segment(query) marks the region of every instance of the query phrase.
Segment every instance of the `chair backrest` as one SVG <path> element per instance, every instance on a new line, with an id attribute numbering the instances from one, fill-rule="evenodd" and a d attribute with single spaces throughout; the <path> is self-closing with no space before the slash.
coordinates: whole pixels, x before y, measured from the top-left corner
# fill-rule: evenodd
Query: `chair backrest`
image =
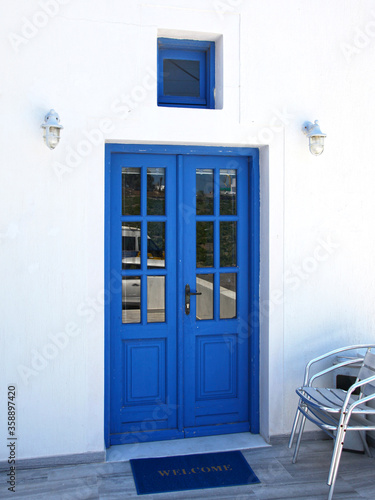
<path id="1" fill-rule="evenodd" d="M 375 353 L 371 352 L 371 347 L 367 351 L 363 361 L 363 363 L 359 371 L 357 381 L 360 381 L 375 375 Z M 371 383 L 367 384 L 363 387 L 361 387 L 361 397 L 370 395 L 375 393 L 375 380 Z"/>

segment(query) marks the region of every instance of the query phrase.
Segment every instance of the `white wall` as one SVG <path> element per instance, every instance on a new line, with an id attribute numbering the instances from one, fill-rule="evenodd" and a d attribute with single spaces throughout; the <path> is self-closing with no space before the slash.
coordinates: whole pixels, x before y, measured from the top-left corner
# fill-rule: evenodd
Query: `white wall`
<path id="1" fill-rule="evenodd" d="M 372 193 L 375 148 L 373 139 L 374 91 L 375 10 L 371 0 L 355 2 L 351 0 L 311 1 L 294 0 L 253 2 L 246 0 L 73 1 L 21 0 L 0 3 L 2 79 L 0 85 L 2 132 L 0 136 L 0 231 L 1 265 L 0 318 L 2 363 L 0 367 L 1 405 L 5 404 L 7 384 L 17 383 L 18 458 L 25 458 L 103 450 L 104 332 L 103 302 L 104 278 L 104 141 L 123 142 L 261 146 L 262 229 L 261 298 L 262 313 L 261 340 L 261 423 L 264 436 L 288 433 L 295 402 L 293 388 L 300 382 L 303 363 L 313 355 L 345 343 L 374 341 L 374 297 L 373 218 L 375 203 Z M 157 108 L 154 74 L 156 67 L 156 37 L 170 33 L 213 39 L 221 48 L 216 67 L 223 68 L 223 109 L 209 110 Z M 44 146 L 40 125 L 50 107 L 59 112 L 63 126 L 61 145 L 53 152 Z M 326 151 L 317 159 L 308 152 L 307 141 L 300 130 L 303 121 L 318 119 L 327 136 Z M 0 449 L 0 461 L 7 458 L 5 446 Z M 43 15 L 42 5 L 49 4 L 49 14 Z M 0 436 L 6 438 L 3 423 Z"/>
<path id="2" fill-rule="evenodd" d="M 372 84 L 375 74 L 375 10 L 372 2 L 279 2 L 267 1 L 258 4 L 253 16 L 250 3 L 246 1 L 247 28 L 242 39 L 241 54 L 250 69 L 242 72 L 241 91 L 243 109 L 242 122 L 264 123 L 268 131 L 257 133 L 260 140 L 269 137 L 270 155 L 269 171 L 270 187 L 270 294 L 275 293 L 275 300 L 271 299 L 270 334 L 270 383 L 275 398 L 284 400 L 284 410 L 281 417 L 270 396 L 270 434 L 289 433 L 295 402 L 294 387 L 302 381 L 302 364 L 314 355 L 338 346 L 360 342 L 373 342 L 375 338 L 373 312 L 374 292 L 374 233 L 372 229 L 375 203 L 372 193 L 375 148 L 371 123 L 375 102 Z M 319 119 L 323 131 L 327 133 L 326 149 L 322 156 L 314 157 L 307 151 L 307 140 L 299 129 L 303 121 Z M 284 239 L 283 286 L 277 280 L 280 269 L 274 269 L 279 256 L 272 248 L 273 241 L 280 236 L 277 229 L 277 212 L 284 222 Z M 273 125 L 280 112 L 286 117 L 286 126 L 279 132 Z M 281 183 L 282 170 L 284 179 L 283 204 L 280 191 L 274 182 L 277 178 Z M 283 388 L 277 388 L 278 374 L 283 380 Z M 278 299 L 277 290 L 285 292 L 283 301 Z M 276 165 L 273 158 L 274 152 L 282 164 Z M 273 318 L 284 323 L 272 326 Z"/>

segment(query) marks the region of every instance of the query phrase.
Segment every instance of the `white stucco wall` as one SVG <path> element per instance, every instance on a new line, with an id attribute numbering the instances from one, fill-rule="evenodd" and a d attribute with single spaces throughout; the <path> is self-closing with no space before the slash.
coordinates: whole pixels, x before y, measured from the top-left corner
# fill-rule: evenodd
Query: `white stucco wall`
<path id="1" fill-rule="evenodd" d="M 265 437 L 289 432 L 295 401 L 293 389 L 300 382 L 303 364 L 310 357 L 332 347 L 358 342 L 374 341 L 374 230 L 375 201 L 373 195 L 375 146 L 373 134 L 375 63 L 375 9 L 371 0 L 300 1 L 196 0 L 103 1 L 95 0 L 18 0 L 12 3 L 0 1 L 0 51 L 2 66 L 0 85 L 1 120 L 0 149 L 0 243 L 1 255 L 0 322 L 2 362 L 0 366 L 0 406 L 5 407 L 7 384 L 17 383 L 17 414 L 18 458 L 27 458 L 103 450 L 104 382 L 104 141 L 123 142 L 261 146 L 261 428 Z M 219 110 L 158 108 L 155 101 L 156 37 L 168 35 L 216 40 Z M 43 145 L 40 124 L 50 107 L 59 112 L 64 128 L 60 145 L 52 152 Z M 318 119 L 327 136 L 325 153 L 317 158 L 310 155 L 301 127 L 303 121 Z M 1 443 L 6 441 L 6 418 L 0 426 Z M 5 444 L 0 449 L 0 461 L 8 458 Z"/>

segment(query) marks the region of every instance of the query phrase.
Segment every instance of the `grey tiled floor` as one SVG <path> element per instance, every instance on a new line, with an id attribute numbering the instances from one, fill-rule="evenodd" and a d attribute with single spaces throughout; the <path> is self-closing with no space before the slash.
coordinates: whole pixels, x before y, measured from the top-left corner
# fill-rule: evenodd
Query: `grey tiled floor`
<path id="1" fill-rule="evenodd" d="M 251 499 L 295 499 L 314 500 L 327 498 L 328 490 L 326 483 L 332 448 L 332 441 L 307 441 L 302 443 L 298 464 L 291 464 L 292 453 L 284 443 L 268 447 L 241 451 L 261 481 L 260 484 L 255 485 L 176 492 L 167 494 L 145 495 L 138 497 L 144 500 L 199 499 L 207 498 L 240 500 Z M 17 470 L 17 480 L 16 493 L 8 493 L 6 482 L 6 471 L 0 474 L 0 498 L 6 498 L 34 500 L 77 500 L 90 499 L 113 500 L 137 498 L 136 491 L 129 462 L 106 462 L 108 463 L 45 468 L 28 470 Z M 375 499 L 375 460 L 363 455 L 344 452 L 341 461 L 334 499 Z"/>

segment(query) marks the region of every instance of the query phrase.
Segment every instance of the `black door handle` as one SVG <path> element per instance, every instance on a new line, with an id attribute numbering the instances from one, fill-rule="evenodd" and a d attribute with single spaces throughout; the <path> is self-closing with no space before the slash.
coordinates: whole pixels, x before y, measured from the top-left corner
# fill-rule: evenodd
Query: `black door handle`
<path id="1" fill-rule="evenodd" d="M 193 295 L 202 295 L 202 292 L 192 292 L 191 293 L 189 284 L 186 284 L 185 289 L 185 314 L 188 315 L 190 314 L 190 296 Z"/>

